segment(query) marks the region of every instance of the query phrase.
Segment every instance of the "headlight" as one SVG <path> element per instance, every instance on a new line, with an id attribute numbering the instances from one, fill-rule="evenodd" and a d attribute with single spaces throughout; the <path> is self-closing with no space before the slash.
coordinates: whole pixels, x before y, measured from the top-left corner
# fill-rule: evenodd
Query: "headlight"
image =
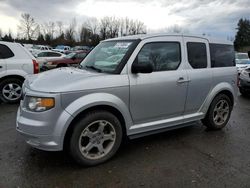
<path id="1" fill-rule="evenodd" d="M 25 105 L 26 103 L 26 109 L 27 109 L 34 112 L 40 112 L 48 110 L 54 107 L 55 105 L 55 100 L 54 98 L 50 98 L 38 97 L 26 96 Z"/>
<path id="2" fill-rule="evenodd" d="M 248 72 L 245 70 L 244 69 L 241 73 L 241 76 L 245 77 L 249 77 L 249 72 Z"/>

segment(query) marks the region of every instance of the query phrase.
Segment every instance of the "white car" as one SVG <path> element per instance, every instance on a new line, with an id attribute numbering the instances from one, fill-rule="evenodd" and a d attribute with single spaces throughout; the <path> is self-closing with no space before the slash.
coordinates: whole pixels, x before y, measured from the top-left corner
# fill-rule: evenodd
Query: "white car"
<path id="1" fill-rule="evenodd" d="M 62 53 L 49 50 L 40 52 L 37 54 L 35 56 L 39 64 L 42 64 L 49 61 L 59 59 L 65 57 L 66 55 Z"/>
<path id="2" fill-rule="evenodd" d="M 64 53 L 68 51 L 70 51 L 70 46 L 67 46 L 59 45 L 55 48 L 51 50 L 59 52 Z"/>
<path id="3" fill-rule="evenodd" d="M 243 70 L 250 67 L 250 61 L 249 57 L 247 53 L 236 53 L 235 55 L 236 65 L 238 72 L 239 73 L 243 72 L 241 71 Z"/>
<path id="4" fill-rule="evenodd" d="M 34 46 L 30 49 L 28 50 L 34 55 L 36 55 L 42 51 L 50 50 L 49 47 L 42 45 L 36 45 Z"/>
<path id="5" fill-rule="evenodd" d="M 22 85 L 26 75 L 31 74 L 35 74 L 39 72 L 39 66 L 36 60 L 28 50 L 20 44 L 18 43 L 4 42 L 0 41 L 0 99 L 4 102 L 11 103 L 15 103 L 19 101 L 21 97 L 22 89 Z"/>

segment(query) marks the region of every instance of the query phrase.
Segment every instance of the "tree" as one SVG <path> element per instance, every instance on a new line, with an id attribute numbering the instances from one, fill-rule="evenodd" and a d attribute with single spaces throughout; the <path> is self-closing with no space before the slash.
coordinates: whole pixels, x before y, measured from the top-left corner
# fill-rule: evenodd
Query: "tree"
<path id="1" fill-rule="evenodd" d="M 238 23 L 238 27 L 236 29 L 238 30 L 236 34 L 234 44 L 236 49 L 238 49 L 246 46 L 250 46 L 250 20 L 246 19 L 243 19 L 241 18 Z"/>
<path id="2" fill-rule="evenodd" d="M 0 41 L 1 39 L 3 34 L 1 28 L 0 31 Z"/>
<path id="3" fill-rule="evenodd" d="M 83 25 L 82 26 L 80 29 L 79 35 L 80 37 L 80 42 L 86 45 L 88 45 L 88 44 L 90 41 L 92 34 L 92 32 L 87 28 Z"/>
<path id="4" fill-rule="evenodd" d="M 56 22 L 57 30 L 59 36 L 63 34 L 63 22 L 62 21 L 58 21 Z"/>
<path id="5" fill-rule="evenodd" d="M 93 34 L 97 34 L 98 27 L 99 23 L 97 19 L 95 18 L 91 18 L 87 20 L 84 25 L 86 26 L 86 28 L 90 30 Z"/>
<path id="6" fill-rule="evenodd" d="M 22 34 L 24 38 L 29 39 L 27 40 L 31 39 L 34 39 L 37 33 L 38 25 L 35 21 L 33 17 L 29 14 L 28 13 L 25 13 L 21 14 L 20 26 L 19 24 L 18 28 Z"/>
<path id="7" fill-rule="evenodd" d="M 70 24 L 68 28 L 65 33 L 65 39 L 69 41 L 75 42 L 75 37 L 74 37 L 76 30 L 77 22 L 76 24 L 76 19 L 73 19 Z"/>

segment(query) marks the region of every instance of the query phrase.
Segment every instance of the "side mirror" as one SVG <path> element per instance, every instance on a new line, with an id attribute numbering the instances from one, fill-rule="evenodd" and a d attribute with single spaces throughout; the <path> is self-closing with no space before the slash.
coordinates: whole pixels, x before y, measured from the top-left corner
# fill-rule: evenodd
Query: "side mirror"
<path id="1" fill-rule="evenodd" d="M 75 60 L 76 60 L 76 57 L 74 56 L 70 59 Z"/>
<path id="2" fill-rule="evenodd" d="M 152 73 L 153 71 L 153 65 L 149 62 L 148 61 L 142 62 L 139 64 L 137 58 L 132 65 L 132 70 L 131 68 L 132 73 L 136 74 L 139 73 Z"/>

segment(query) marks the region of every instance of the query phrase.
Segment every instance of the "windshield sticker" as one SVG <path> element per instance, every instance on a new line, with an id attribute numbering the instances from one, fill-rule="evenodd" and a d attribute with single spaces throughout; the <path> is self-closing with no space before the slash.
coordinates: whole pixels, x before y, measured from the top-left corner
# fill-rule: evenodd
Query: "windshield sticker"
<path id="1" fill-rule="evenodd" d="M 128 48 L 130 46 L 131 42 L 125 42 L 127 43 L 121 42 L 117 42 L 119 43 L 115 43 L 117 44 L 113 47 L 116 48 Z"/>

